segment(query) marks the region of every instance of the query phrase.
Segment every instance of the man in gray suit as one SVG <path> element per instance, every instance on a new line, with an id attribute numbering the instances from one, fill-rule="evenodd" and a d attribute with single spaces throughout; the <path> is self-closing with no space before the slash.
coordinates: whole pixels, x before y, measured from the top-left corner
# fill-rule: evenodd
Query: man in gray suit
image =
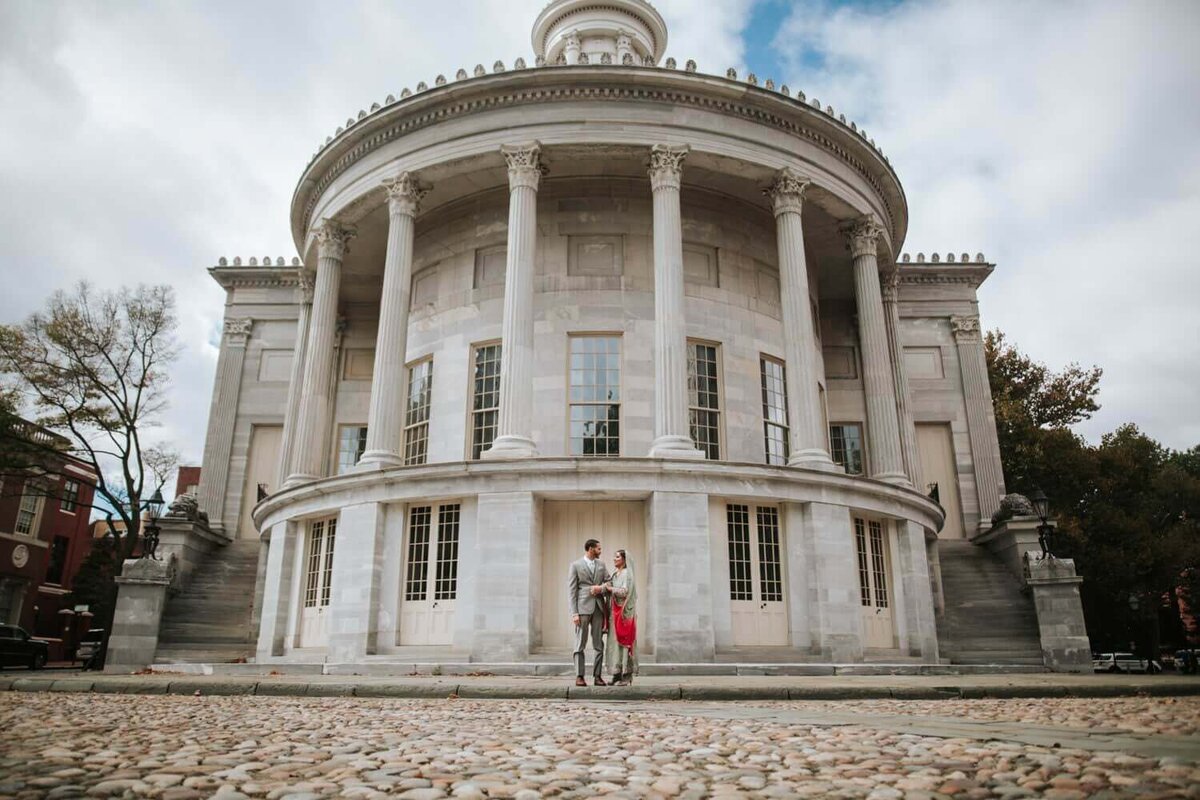
<path id="1" fill-rule="evenodd" d="M 585 556 L 570 565 L 568 577 L 569 609 L 575 629 L 575 647 L 573 655 L 577 675 L 576 686 L 587 686 L 584 677 L 584 651 L 590 631 L 594 653 L 594 686 L 607 685 L 602 676 L 604 654 L 603 631 L 608 611 L 605 584 L 608 579 L 607 567 L 600 559 L 601 545 L 596 539 L 588 539 L 584 546 Z"/>

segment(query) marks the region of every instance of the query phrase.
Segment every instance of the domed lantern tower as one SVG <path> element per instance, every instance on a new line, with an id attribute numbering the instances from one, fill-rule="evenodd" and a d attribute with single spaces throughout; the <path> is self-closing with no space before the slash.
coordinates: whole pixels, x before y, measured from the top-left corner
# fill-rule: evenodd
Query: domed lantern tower
<path id="1" fill-rule="evenodd" d="M 736 660 L 857 662 L 870 658 L 936 663 L 937 536 L 962 538 L 984 526 L 1003 491 L 978 327 L 975 290 L 992 268 L 980 259 L 908 264 L 895 256 L 908 228 L 905 195 L 889 162 L 862 129 L 814 99 L 752 76 L 708 75 L 664 57 L 668 33 L 661 15 L 643 0 L 555 0 L 538 15 L 532 33 L 535 61 L 497 62 L 418 84 L 348 118 L 305 166 L 292 201 L 291 222 L 301 266 L 222 264 L 211 271 L 230 293 L 199 499 L 216 528 L 232 538 L 262 539 L 258 661 L 570 663 L 565 573 L 588 537 L 628 551 L 640 566 L 642 662 L 695 663 Z"/>

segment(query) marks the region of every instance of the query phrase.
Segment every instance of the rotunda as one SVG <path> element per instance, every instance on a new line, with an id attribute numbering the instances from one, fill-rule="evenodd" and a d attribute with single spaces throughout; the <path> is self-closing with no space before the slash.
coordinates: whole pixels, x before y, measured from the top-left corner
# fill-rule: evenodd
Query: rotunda
<path id="1" fill-rule="evenodd" d="M 897 257 L 909 222 L 904 190 L 884 154 L 858 126 L 803 93 L 731 71 L 715 77 L 666 57 L 666 23 L 645 0 L 553 0 L 533 23 L 534 61 L 496 62 L 406 90 L 348 118 L 303 170 L 290 210 L 299 263 L 222 261 L 211 273 L 229 292 L 199 499 L 217 530 L 264 543 L 257 589 L 258 661 L 314 660 L 342 663 L 435 656 L 484 663 L 569 660 L 566 573 L 587 538 L 630 551 L 641 566 L 642 662 L 939 660 L 935 617 L 941 591 L 935 542 L 985 528 L 1004 491 L 977 316 L 976 290 L 993 268 L 981 256 L 934 263 Z"/>

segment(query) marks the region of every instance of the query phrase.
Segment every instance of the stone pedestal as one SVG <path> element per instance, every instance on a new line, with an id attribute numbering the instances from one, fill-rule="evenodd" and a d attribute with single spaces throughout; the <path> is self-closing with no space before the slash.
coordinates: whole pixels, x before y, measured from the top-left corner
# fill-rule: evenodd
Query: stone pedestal
<path id="1" fill-rule="evenodd" d="M 160 559 L 131 559 L 124 562 L 122 574 L 115 579 L 118 586 L 118 592 L 112 630 L 109 637 L 105 666 L 105 673 L 129 673 L 145 669 L 153 662 L 158 642 L 160 624 L 168 592 L 176 576 L 178 559 L 173 553 Z"/>
<path id="2" fill-rule="evenodd" d="M 1076 574 L 1073 560 L 1050 557 L 1039 559 L 1040 552 L 1025 552 L 1024 557 L 1026 580 L 1033 593 L 1045 666 L 1054 672 L 1092 673 L 1091 650 L 1084 619 L 1079 588 L 1082 581 Z"/>
<path id="3" fill-rule="evenodd" d="M 329 615 L 328 661 L 333 662 L 359 661 L 376 650 L 374 617 L 379 603 L 379 590 L 383 564 L 383 542 L 385 507 L 377 502 L 344 507 L 340 514 L 332 570 L 332 593 Z"/>
<path id="4" fill-rule="evenodd" d="M 648 509 L 648 557 L 650 561 L 646 616 L 649 626 L 648 632 L 657 663 L 691 663 L 712 661 L 715 653 L 715 639 L 712 615 L 710 545 L 708 530 L 708 497 L 703 493 L 657 492 L 652 493 Z"/>
<path id="5" fill-rule="evenodd" d="M 1031 551 L 1040 551 L 1037 528 L 1040 523 L 1039 518 L 1032 516 L 1019 516 L 995 523 L 988 530 L 971 537 L 972 544 L 985 546 L 993 555 L 1000 559 L 1011 573 L 1023 582 L 1026 580 L 1024 553 Z"/>
<path id="6" fill-rule="evenodd" d="M 483 661 L 519 661 L 527 658 L 531 647 L 530 634 L 536 626 L 530 589 L 538 578 L 538 566 L 531 556 L 535 551 L 534 534 L 538 529 L 537 504 L 531 492 L 516 491 L 480 494 L 477 503 L 476 544 L 473 556 L 477 567 L 472 583 L 474 635 L 471 645 L 471 659 Z M 558 600 L 565 590 L 565 581 L 563 586 L 546 587 L 547 596 Z"/>
<path id="7" fill-rule="evenodd" d="M 211 531 L 204 519 L 190 519 L 186 517 L 173 517 L 168 516 L 159 519 L 160 536 L 157 554 L 165 560 L 172 556 L 177 559 L 177 574 L 174 589 L 183 589 L 189 585 L 194 570 L 212 553 L 229 544 L 230 538 L 221 533 Z"/>

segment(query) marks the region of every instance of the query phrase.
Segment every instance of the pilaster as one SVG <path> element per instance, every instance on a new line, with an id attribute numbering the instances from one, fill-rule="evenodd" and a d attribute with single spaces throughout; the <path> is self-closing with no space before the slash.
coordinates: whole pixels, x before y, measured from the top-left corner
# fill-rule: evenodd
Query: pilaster
<path id="1" fill-rule="evenodd" d="M 537 578 L 533 572 L 536 522 L 536 500 L 531 492 L 514 491 L 482 494 L 478 496 L 476 530 L 485 534 L 477 536 L 476 552 L 478 569 L 472 582 L 474 634 L 470 648 L 473 659 L 491 661 L 518 661 L 528 658 L 533 627 L 531 588 Z M 549 602 L 558 602 L 564 588 L 550 587 Z"/>
<path id="2" fill-rule="evenodd" d="M 861 661 L 863 656 L 863 641 L 857 566 L 849 510 L 844 506 L 813 502 L 803 505 L 803 545 L 807 550 L 806 567 L 811 643 L 813 650 L 835 662 Z"/>
<path id="3" fill-rule="evenodd" d="M 500 398 L 496 437 L 490 449 L 482 454 L 484 459 L 509 459 L 538 456 L 537 446 L 531 438 L 533 410 L 533 350 L 534 340 L 533 291 L 534 263 L 537 234 L 537 192 L 542 172 L 540 143 L 532 143 L 502 147 L 501 151 L 507 161 L 510 192 L 507 251 L 502 331 Z"/>
<path id="4" fill-rule="evenodd" d="M 649 453 L 649 457 L 701 459 L 705 457 L 691 439 L 688 416 L 687 375 L 687 356 L 680 196 L 682 164 L 689 150 L 687 146 L 655 145 L 651 151 L 649 171 L 653 196 L 653 248 L 655 283 L 655 429 L 655 437 Z"/>
<path id="5" fill-rule="evenodd" d="M 895 391 L 877 263 L 877 241 L 883 228 L 870 218 L 862 218 L 843 228 L 852 254 L 862 360 L 864 392 L 866 404 L 871 477 L 899 485 L 909 485 L 902 460 Z"/>
<path id="6" fill-rule="evenodd" d="M 715 636 L 712 616 L 711 577 L 711 549 L 708 528 L 708 498 L 706 494 L 654 491 L 649 499 L 647 540 L 650 564 L 646 614 L 656 661 L 660 663 L 691 663 L 712 661 L 715 653 Z"/>
<path id="7" fill-rule="evenodd" d="M 253 320 L 249 318 L 226 318 L 218 362 L 213 401 L 210 411 L 198 500 L 198 506 L 208 514 L 211 527 L 221 531 L 225 529 L 224 511 L 229 467 L 247 344 L 253 328 Z"/>
<path id="8" fill-rule="evenodd" d="M 980 511 L 978 526 L 981 531 L 989 528 L 992 515 L 999 509 L 1001 498 L 1005 495 L 1003 474 L 1000 465 L 997 431 L 978 316 L 952 316 L 950 322 L 956 344 L 961 373 L 971 450 Z"/>
<path id="9" fill-rule="evenodd" d="M 395 465 L 403 462 L 401 439 L 406 391 L 404 386 L 407 377 L 405 368 L 412 274 L 414 222 L 421 199 L 429 192 L 409 172 L 383 182 L 388 196 L 389 226 L 369 410 L 366 449 L 359 462 L 364 465 Z"/>
<path id="10" fill-rule="evenodd" d="M 383 547 L 386 507 L 378 503 L 366 503 L 341 508 L 332 566 L 328 650 L 328 659 L 333 662 L 359 661 L 376 650 L 376 611 L 378 607 L 381 576 L 383 571 Z"/>
<path id="11" fill-rule="evenodd" d="M 826 437 L 822 422 L 812 313 L 802 225 L 803 195 L 810 182 L 786 167 L 778 173 L 774 183 L 765 192 L 771 199 L 776 220 L 782 318 L 785 348 L 785 371 L 789 433 L 789 466 L 830 471 L 839 470 L 825 448 Z"/>

